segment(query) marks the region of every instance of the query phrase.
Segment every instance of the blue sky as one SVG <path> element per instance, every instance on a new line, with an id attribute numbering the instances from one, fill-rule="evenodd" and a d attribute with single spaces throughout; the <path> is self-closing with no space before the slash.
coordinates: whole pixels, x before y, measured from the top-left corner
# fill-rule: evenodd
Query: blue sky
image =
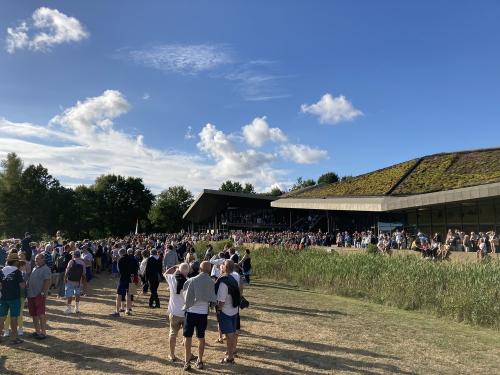
<path id="1" fill-rule="evenodd" d="M 156 192 L 172 185 L 182 184 L 196 192 L 203 188 L 216 188 L 227 178 L 252 182 L 262 191 L 276 184 L 286 189 L 297 177 L 314 178 L 330 170 L 342 175 L 356 175 L 430 153 L 498 146 L 500 97 L 500 3 L 493 1 L 265 1 L 150 1 L 142 4 L 130 1 L 24 1 L 3 1 L 0 6 L 0 157 L 14 150 L 28 163 L 42 163 L 67 186 L 90 182 L 101 173 L 116 173 L 139 176 Z"/>

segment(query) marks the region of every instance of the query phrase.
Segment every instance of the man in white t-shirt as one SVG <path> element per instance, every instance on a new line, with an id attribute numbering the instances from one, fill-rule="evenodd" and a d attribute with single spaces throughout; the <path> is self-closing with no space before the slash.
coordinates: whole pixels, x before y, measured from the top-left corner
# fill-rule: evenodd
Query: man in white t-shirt
<path id="1" fill-rule="evenodd" d="M 183 310 L 184 301 L 184 297 L 182 293 L 182 289 L 186 280 L 190 269 L 188 263 L 183 263 L 179 265 L 169 268 L 164 275 L 169 287 L 170 293 L 168 308 L 170 327 L 169 339 L 170 351 L 170 360 L 175 363 L 178 359 L 175 355 L 175 350 L 176 342 L 179 330 L 183 327 L 184 318 L 185 314 Z"/>
<path id="2" fill-rule="evenodd" d="M 219 326 L 221 333 L 226 335 L 227 347 L 227 353 L 220 363 L 234 363 L 234 353 L 236 345 L 236 341 L 237 321 L 239 310 L 240 291 L 239 284 L 232 275 L 234 271 L 234 262 L 231 260 L 226 260 L 222 266 L 223 276 L 216 282 L 217 304 L 217 308 L 219 312 Z"/>

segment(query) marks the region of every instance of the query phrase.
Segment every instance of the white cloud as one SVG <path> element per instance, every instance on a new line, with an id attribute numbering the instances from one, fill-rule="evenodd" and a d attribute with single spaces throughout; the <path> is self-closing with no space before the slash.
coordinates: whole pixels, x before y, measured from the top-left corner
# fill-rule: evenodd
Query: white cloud
<path id="1" fill-rule="evenodd" d="M 274 182 L 277 176 L 278 171 L 271 168 L 270 164 L 275 161 L 277 156 L 269 153 L 258 152 L 252 149 L 242 151 L 238 150 L 231 138 L 223 132 L 217 129 L 215 125 L 207 123 L 199 134 L 200 140 L 197 146 L 203 152 L 216 162 L 213 171 L 215 176 L 221 178 L 247 179 L 253 182 L 257 180 L 260 187 L 263 183 Z"/>
<path id="2" fill-rule="evenodd" d="M 271 152 L 262 152 L 246 147 L 238 133 L 225 133 L 211 124 L 206 124 L 199 134 L 198 153 L 190 154 L 175 150 L 166 151 L 148 146 L 143 135 L 132 135 L 116 128 L 114 122 L 130 110 L 130 105 L 121 92 L 114 90 L 106 90 L 101 95 L 80 101 L 53 117 L 47 125 L 13 122 L 0 117 L 0 160 L 10 152 L 15 152 L 28 164 L 42 164 L 65 185 L 74 186 L 80 183 L 92 183 L 98 175 L 112 173 L 143 178 L 146 185 L 156 192 L 173 185 L 183 185 L 194 191 L 218 187 L 222 181 L 229 179 L 251 182 L 259 192 L 277 183 L 284 187 L 290 182 L 289 172 L 275 167 L 275 163 L 284 159 L 299 163 L 311 163 L 326 157 L 326 151 L 320 150 L 303 145 L 292 145 L 281 143 L 281 148 Z M 269 137 L 283 143 L 287 137 L 277 128 L 269 128 L 266 122 Z M 254 120 L 251 125 L 266 120 L 262 117 Z M 188 135 L 193 130 L 188 127 Z"/>
<path id="3" fill-rule="evenodd" d="M 298 144 L 285 144 L 280 147 L 280 153 L 283 158 L 289 160 L 293 161 L 300 164 L 311 164 L 316 163 L 324 159 L 328 158 L 328 151 L 316 148 L 312 148 L 306 145 Z"/>
<path id="4" fill-rule="evenodd" d="M 249 145 L 255 147 L 259 147 L 263 146 L 266 141 L 270 140 L 274 142 L 286 142 L 287 138 L 280 128 L 270 128 L 266 120 L 266 116 L 262 117 L 257 117 L 249 124 L 244 126 L 242 129 L 245 140 Z"/>
<path id="5" fill-rule="evenodd" d="M 142 97 L 143 100 L 149 100 L 150 98 L 150 94 L 148 93 L 144 93 Z"/>
<path id="6" fill-rule="evenodd" d="M 166 44 L 147 49 L 130 51 L 130 56 L 136 62 L 152 68 L 158 69 L 163 71 L 195 75 L 204 71 L 209 71 L 231 62 L 231 58 L 224 46 L 205 44 L 192 45 L 174 44 Z"/>
<path id="7" fill-rule="evenodd" d="M 45 7 L 40 7 L 33 12 L 30 22 L 23 21 L 17 27 L 11 28 L 7 28 L 6 49 L 9 53 L 13 53 L 18 49 L 28 49 L 37 51 L 39 50 L 48 51 L 55 45 L 72 42 L 77 42 L 88 37 L 89 33 L 85 30 L 80 21 L 73 17 L 68 16 L 56 9 L 52 9 Z"/>
<path id="8" fill-rule="evenodd" d="M 332 124 L 336 124 L 343 121 L 352 121 L 357 117 L 363 115 L 361 111 L 357 109 L 342 95 L 335 97 L 328 93 L 327 92 L 317 103 L 309 105 L 305 104 L 301 105 L 301 110 L 303 113 L 307 113 L 319 116 L 321 123 Z"/>
<path id="9" fill-rule="evenodd" d="M 186 140 L 190 140 L 196 138 L 195 135 L 192 134 L 192 127 L 190 126 L 188 126 L 187 130 L 184 136 L 184 137 Z"/>
<path id="10" fill-rule="evenodd" d="M 113 122 L 116 118 L 124 114 L 130 109 L 130 105 L 119 91 L 107 90 L 102 95 L 84 100 L 69 108 L 53 118 L 47 126 L 24 123 L 15 123 L 4 119 L 0 119 L 0 158 L 4 158 L 8 152 L 15 152 L 27 163 L 41 163 L 54 175 L 61 179 L 63 185 L 67 180 L 71 186 L 80 183 L 91 183 L 97 176 L 107 173 L 114 173 L 129 176 L 142 177 L 147 185 L 157 192 L 171 185 L 185 185 L 194 190 L 217 186 L 221 182 L 211 177 L 211 165 L 202 162 L 199 156 L 195 156 L 176 151 L 163 151 L 146 146 L 142 135 L 134 136 L 115 129 Z M 188 174 L 199 177 L 185 181 Z"/>

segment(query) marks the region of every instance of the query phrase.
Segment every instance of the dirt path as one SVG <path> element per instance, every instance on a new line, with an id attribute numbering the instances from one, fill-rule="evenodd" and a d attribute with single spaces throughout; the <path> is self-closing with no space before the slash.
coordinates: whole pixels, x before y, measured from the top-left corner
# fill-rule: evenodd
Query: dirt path
<path id="1" fill-rule="evenodd" d="M 279 374 L 312 374 L 335 373 L 370 374 L 458 374 L 462 373 L 487 374 L 500 373 L 500 332 L 477 328 L 429 317 L 422 313 L 407 312 L 368 303 L 302 290 L 288 285 L 256 280 L 246 293 L 252 307 L 242 313 L 243 334 L 239 346 L 240 357 L 235 365 L 219 365 L 224 349 L 221 344 L 215 344 L 216 335 L 215 318 L 211 314 L 207 338 L 208 347 L 205 354 L 206 370 L 192 373 Z M 166 287 L 162 285 L 160 295 L 164 304 L 161 309 L 149 310 L 146 297 L 138 296 L 133 316 L 112 318 L 115 280 L 103 276 L 94 281 L 91 295 L 83 300 L 80 315 L 64 315 L 64 301 L 49 297 L 50 338 L 41 342 L 25 336 L 25 342 L 17 347 L 0 346 L 0 374 L 144 374 L 183 374 L 181 363 L 173 365 L 168 362 L 168 334 L 166 314 Z M 30 319 L 26 318 L 25 330 L 29 333 L 33 330 Z M 177 355 L 181 357 L 181 346 L 179 341 Z"/>

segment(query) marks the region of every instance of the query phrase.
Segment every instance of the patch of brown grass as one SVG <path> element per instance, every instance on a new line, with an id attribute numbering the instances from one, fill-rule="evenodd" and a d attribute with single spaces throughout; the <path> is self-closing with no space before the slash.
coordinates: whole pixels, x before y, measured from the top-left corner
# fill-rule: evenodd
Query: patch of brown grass
<path id="1" fill-rule="evenodd" d="M 219 365 L 225 348 L 216 342 L 215 316 L 211 315 L 207 339 L 208 346 L 205 353 L 206 370 L 193 373 L 278 374 L 324 374 L 328 373 L 399 374 L 428 373 L 452 374 L 465 373 L 488 374 L 498 373 L 500 366 L 500 332 L 491 330 L 474 328 L 441 320 L 418 313 L 407 312 L 373 304 L 312 292 L 285 284 L 256 280 L 246 293 L 252 307 L 242 312 L 242 334 L 239 345 L 240 357 L 235 365 Z M 132 317 L 112 318 L 115 281 L 105 275 L 92 282 L 93 289 L 89 297 L 82 299 L 82 314 L 66 316 L 63 312 L 64 302 L 50 296 L 48 314 L 50 322 L 49 338 L 42 342 L 26 337 L 24 343 L 16 347 L 0 346 L 0 374 L 182 374 L 182 365 L 168 363 L 168 327 L 166 315 L 167 295 L 164 283 L 160 291 L 163 307 L 153 310 L 147 309 L 147 297 L 139 296 Z M 182 347 L 179 339 L 176 355 L 182 358 Z M 27 334 L 32 331 L 30 323 L 25 323 Z"/>

